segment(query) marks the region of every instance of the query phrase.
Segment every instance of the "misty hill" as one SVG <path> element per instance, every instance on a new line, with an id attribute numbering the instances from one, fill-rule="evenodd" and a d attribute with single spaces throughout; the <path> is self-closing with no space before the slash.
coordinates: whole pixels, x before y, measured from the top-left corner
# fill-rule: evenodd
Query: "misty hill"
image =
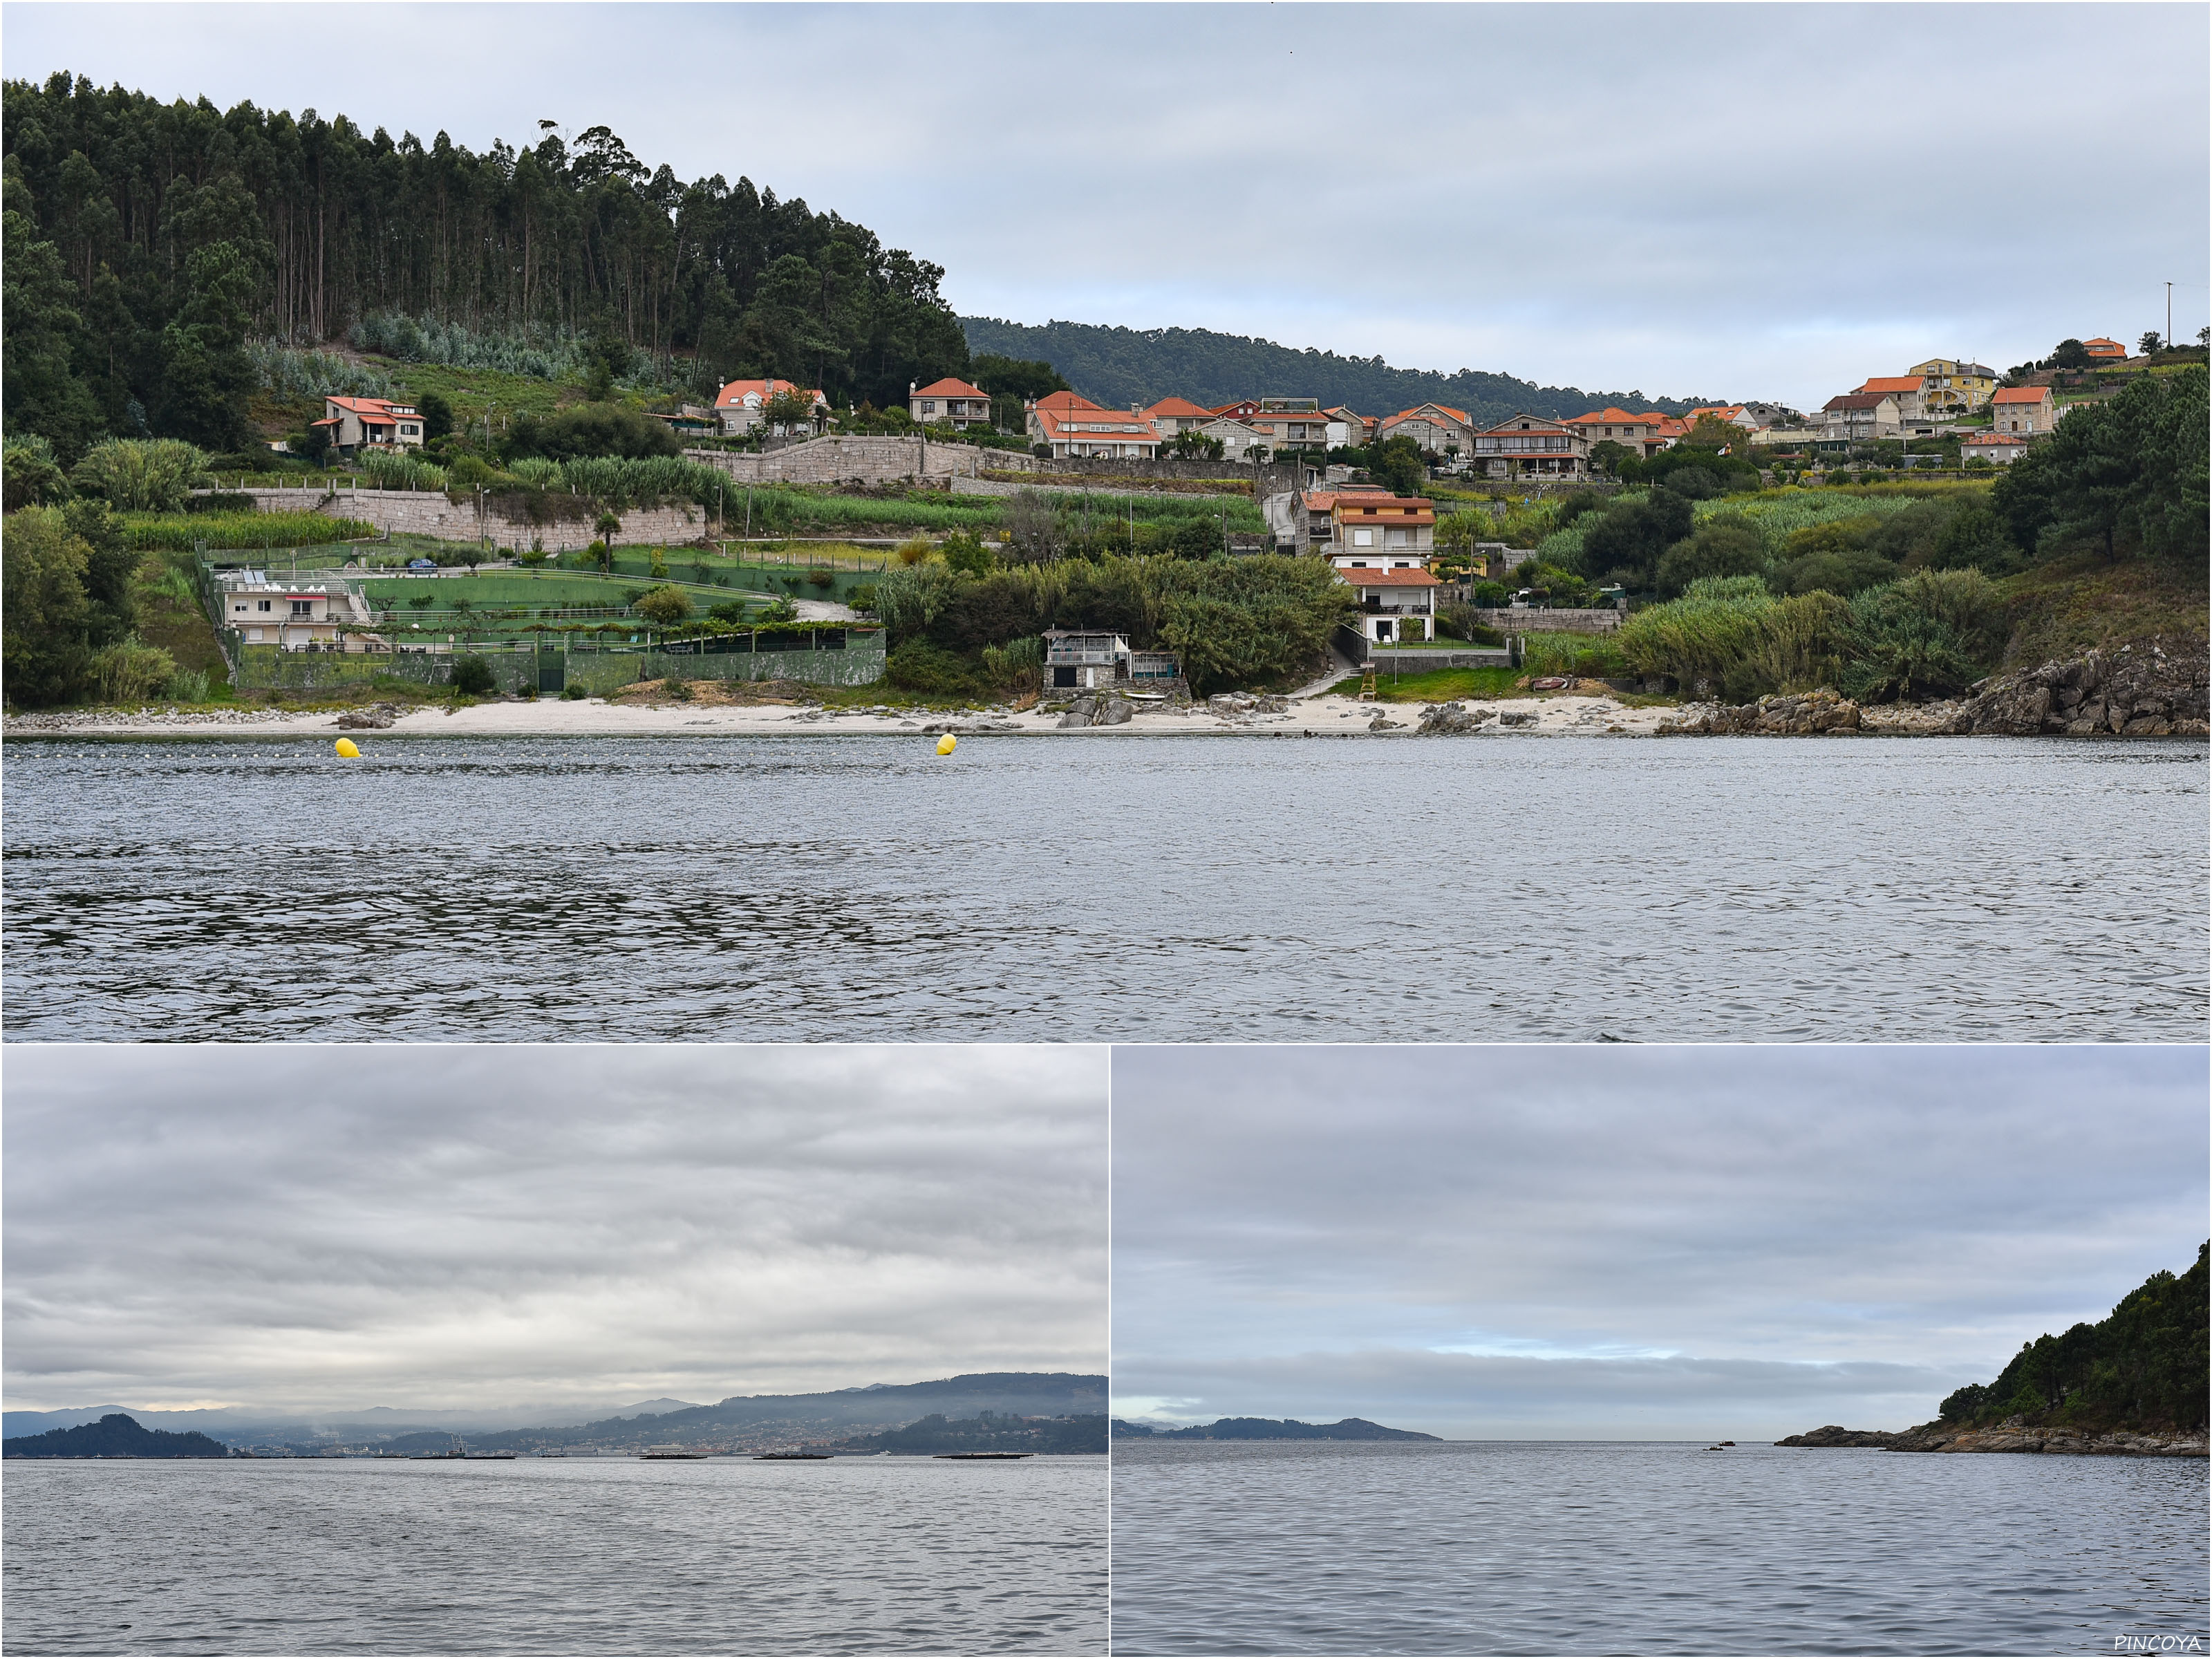
<path id="1" fill-rule="evenodd" d="M 1479 423 L 1493 423 L 1521 411 L 1562 418 L 1615 405 L 1678 413 L 1716 399 L 1654 398 L 1639 390 L 1586 392 L 1572 387 L 1543 387 L 1509 374 L 1462 369 L 1453 374 L 1392 368 L 1378 357 L 1361 359 L 1206 330 L 1166 329 L 1144 331 L 1054 320 L 1040 327 L 986 318 L 962 318 L 971 354 L 1048 361 L 1079 393 L 1107 407 L 1144 406 L 1174 393 L 1212 407 L 1248 397 L 1315 397 L 1326 407 L 1344 404 L 1364 416 L 1385 416 L 1429 400 L 1466 410 Z"/>
<path id="2" fill-rule="evenodd" d="M 904 1427 L 837 1443 L 840 1452 L 930 1455 L 964 1452 L 1024 1452 L 1040 1455 L 1103 1454 L 1108 1450 L 1107 1420 L 1103 1414 L 1046 1419 L 1026 1419 L 986 1412 L 968 1419 L 948 1419 L 944 1413 L 933 1413 Z"/>
<path id="3" fill-rule="evenodd" d="M 1103 1376 L 1057 1373 L 986 1373 L 901 1385 L 878 1384 L 817 1394 L 731 1397 L 714 1405 L 653 1414 L 612 1418 L 574 1427 L 553 1426 L 469 1437 L 472 1449 L 526 1449 L 590 1445 L 620 1448 L 654 1443 L 694 1443 L 769 1431 L 817 1438 L 899 1429 L 935 1412 L 948 1418 L 977 1416 L 985 1412 L 1016 1416 L 1060 1417 L 1104 1413 L 1106 1380 Z"/>
<path id="4" fill-rule="evenodd" d="M 198 1431 L 181 1433 L 148 1430 L 127 1415 L 117 1412 L 94 1423 L 51 1430 L 42 1434 L 0 1441 L 0 1458 L 70 1458 L 123 1457 L 152 1458 L 227 1457 L 228 1449 L 222 1443 Z"/>
<path id="5" fill-rule="evenodd" d="M 546 1424 L 572 1425 L 617 1412 L 627 1416 L 693 1408 L 696 1402 L 661 1398 L 619 1406 L 569 1407 L 540 1403 L 488 1409 L 352 1407 L 316 1414 L 249 1407 L 216 1407 L 173 1411 L 143 1410 L 114 1404 L 81 1408 L 9 1411 L 0 1414 L 0 1435 L 13 1437 L 95 1422 L 107 1414 L 124 1412 L 143 1426 L 180 1431 L 194 1429 L 227 1440 L 310 1441 L 325 1438 L 349 1442 L 374 1440 L 411 1432 L 469 1433 Z"/>
<path id="6" fill-rule="evenodd" d="M 1272 1440 L 1401 1441 L 1439 1442 L 1441 1437 L 1424 1433 L 1391 1429 L 1364 1419 L 1350 1417 L 1331 1425 L 1311 1425 L 1293 1419 L 1277 1420 L 1253 1418 L 1227 1418 L 1208 1425 L 1194 1425 L 1176 1430 L 1160 1430 L 1115 1419 L 1112 1430 L 1116 1437 L 1139 1437 L 1243 1441 Z"/>

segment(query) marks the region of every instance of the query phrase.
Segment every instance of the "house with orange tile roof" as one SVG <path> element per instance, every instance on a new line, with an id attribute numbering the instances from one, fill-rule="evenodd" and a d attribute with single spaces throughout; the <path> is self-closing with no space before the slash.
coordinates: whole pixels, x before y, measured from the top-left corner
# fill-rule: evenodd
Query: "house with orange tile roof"
<path id="1" fill-rule="evenodd" d="M 2005 465 L 2027 453 L 2030 441 L 2027 434 L 1992 431 L 1971 434 L 1960 441 L 1961 465 L 1978 457 L 1996 465 Z"/>
<path id="2" fill-rule="evenodd" d="M 1669 418 L 1656 411 L 1638 415 L 1611 406 L 1567 419 L 1563 424 L 1581 430 L 1593 447 L 1599 443 L 1611 441 L 1647 459 L 1669 446 L 1680 433 L 1668 435 L 1662 431 L 1662 424 Z"/>
<path id="3" fill-rule="evenodd" d="M 1467 411 L 1427 402 L 1386 417 L 1378 422 L 1375 441 L 1380 443 L 1399 435 L 1411 438 L 1425 453 L 1443 458 L 1447 464 L 1461 463 L 1474 453 L 1476 430 Z"/>
<path id="4" fill-rule="evenodd" d="M 1443 584 L 1421 564 L 1410 559 L 1376 556 L 1364 559 L 1341 553 L 1331 560 L 1338 577 L 1353 590 L 1359 607 L 1351 624 L 1370 644 L 1395 644 L 1432 639 L 1437 591 Z"/>
<path id="5" fill-rule="evenodd" d="M 1926 390 L 1923 375 L 1909 374 L 1902 376 L 1872 377 L 1856 388 L 1854 395 L 1871 394 L 1893 398 L 1899 423 L 1917 422 L 1923 417 Z"/>
<path id="6" fill-rule="evenodd" d="M 2115 361 L 2125 359 L 2129 355 L 2127 348 L 2121 342 L 2101 337 L 2082 341 L 2085 350 L 2093 360 Z"/>
<path id="7" fill-rule="evenodd" d="M 1998 376 L 1996 371 L 1984 365 L 1964 361 L 1936 359 L 1914 366 L 1908 372 L 1923 378 L 1923 405 L 1929 414 L 1949 416 L 1971 413 L 1985 406 L 1995 391 Z"/>
<path id="8" fill-rule="evenodd" d="M 1328 538 L 1325 548 L 1316 548 L 1340 568 L 1425 568 L 1434 553 L 1435 502 L 1425 498 L 1396 496 L 1381 489 L 1305 492 L 1310 514 L 1316 497 L 1328 496 Z"/>
<path id="9" fill-rule="evenodd" d="M 1101 457 L 1124 459 L 1156 459 L 1162 442 L 1157 429 L 1138 412 L 1107 410 L 1071 392 L 1059 392 L 1026 404 L 1026 428 L 1032 445 L 1047 447 L 1054 459 Z"/>
<path id="10" fill-rule="evenodd" d="M 1261 434 L 1272 450 L 1306 449 L 1324 450 L 1329 446 L 1328 416 L 1318 408 L 1317 400 L 1261 400 L 1262 407 L 1249 415 L 1238 417 L 1242 423 Z M 1294 401 L 1308 406 L 1297 409 L 1267 408 L 1269 403 Z"/>
<path id="11" fill-rule="evenodd" d="M 402 451 L 421 447 L 424 442 L 422 420 L 414 404 L 374 398 L 325 396 L 325 417 L 312 424 L 329 434 L 331 447 L 349 455 L 364 449 Z"/>
<path id="12" fill-rule="evenodd" d="M 1214 411 L 1178 396 L 1170 396 L 1138 411 L 1140 416 L 1151 423 L 1162 440 L 1171 442 L 1182 431 L 1200 428 L 1217 418 Z"/>
<path id="13" fill-rule="evenodd" d="M 918 423 L 926 425 L 951 424 L 957 429 L 992 425 L 989 394 L 982 389 L 951 376 L 921 387 L 909 384 L 908 415 Z"/>
<path id="14" fill-rule="evenodd" d="M 1994 432 L 2000 434 L 2027 436 L 2054 430 L 2057 418 L 2053 392 L 2049 386 L 1999 388 L 1990 398 Z"/>
<path id="15" fill-rule="evenodd" d="M 1591 441 L 1585 430 L 1567 422 L 1523 413 L 1473 435 L 1473 470 L 1493 477 L 1562 477 L 1587 476 Z"/>
<path id="16" fill-rule="evenodd" d="M 779 395 L 799 395 L 808 400 L 816 427 L 829 416 L 830 406 L 824 392 L 818 389 L 803 392 L 788 380 L 737 380 L 722 386 L 714 406 L 726 435 L 743 435 L 765 422 L 767 404 Z"/>

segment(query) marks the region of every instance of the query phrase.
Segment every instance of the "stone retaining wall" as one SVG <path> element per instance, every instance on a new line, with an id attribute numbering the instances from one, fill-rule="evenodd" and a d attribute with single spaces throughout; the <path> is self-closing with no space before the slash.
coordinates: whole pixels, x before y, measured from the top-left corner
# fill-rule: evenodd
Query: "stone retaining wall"
<path id="1" fill-rule="evenodd" d="M 388 533 L 419 535 L 447 541 L 472 541 L 488 529 L 472 501 L 457 505 L 442 492 L 373 489 L 325 491 L 319 488 L 255 487 L 241 492 L 254 496 L 257 510 L 266 513 L 313 512 L 330 518 L 363 520 Z M 623 514 L 617 542 L 679 544 L 703 538 L 708 533 L 710 515 L 696 506 L 634 508 Z M 539 525 L 508 519 L 494 511 L 487 526 L 494 543 L 503 548 L 529 549 L 534 542 L 550 553 L 582 548 L 596 538 L 590 518 Z"/>
<path id="2" fill-rule="evenodd" d="M 1475 614 L 1485 624 L 1506 633 L 1566 632 L 1595 635 L 1607 634 L 1619 629 L 1623 613 L 1614 609 L 1477 609 Z"/>
<path id="3" fill-rule="evenodd" d="M 1042 459 L 1026 452 L 888 435 L 819 437 L 757 453 L 687 448 L 685 458 L 723 471 L 739 483 L 787 483 L 826 485 L 851 481 L 879 484 L 910 480 L 966 479 L 989 483 L 980 476 L 989 471 L 1019 471 L 1046 480 L 1072 481 L 1104 477 L 1218 478 L 1224 476 L 1224 462 L 1181 459 Z M 1303 477 L 1297 465 L 1270 465 L 1256 469 L 1258 494 L 1299 487 Z M 1228 471 L 1242 478 L 1255 470 L 1231 465 Z M 995 494 L 1002 491 L 978 489 L 963 493 Z"/>

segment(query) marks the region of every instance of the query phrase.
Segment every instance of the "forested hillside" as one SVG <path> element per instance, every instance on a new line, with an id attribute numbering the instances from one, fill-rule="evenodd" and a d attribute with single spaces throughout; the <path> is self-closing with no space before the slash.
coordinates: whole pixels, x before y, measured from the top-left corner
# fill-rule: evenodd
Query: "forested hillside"
<path id="1" fill-rule="evenodd" d="M 555 127 L 475 154 L 440 131 L 428 141 L 334 117 L 158 100 L 59 73 L 40 84 L 10 79 L 0 91 L 5 191 L 5 418 L 8 433 L 49 437 L 66 465 L 101 435 L 181 437 L 220 452 L 251 441 L 246 407 L 256 380 L 248 341 L 334 343 L 369 317 L 401 317 L 548 342 L 589 339 L 702 388 L 735 376 L 782 375 L 828 390 L 834 400 L 902 401 L 909 381 L 966 371 L 969 354 L 959 324 L 937 292 L 943 270 L 839 216 L 720 174 L 688 183 L 638 159 L 605 126 L 568 138 Z"/>
<path id="2" fill-rule="evenodd" d="M 2074 1423 L 2094 1426 L 2202 1428 L 2207 1421 L 2208 1313 L 2208 1247 L 2202 1247 L 2195 1263 L 2180 1275 L 2160 1269 L 2097 1324 L 2078 1323 L 2058 1337 L 2045 1334 L 2024 1346 L 1992 1384 L 1964 1388 L 1943 1401 L 1940 1418 L 1946 1423 L 1982 1423 L 2018 1415 L 2036 1425 Z"/>
<path id="3" fill-rule="evenodd" d="M 994 319 L 962 318 L 969 348 L 975 353 L 1050 362 L 1078 392 L 1106 407 L 1142 406 L 1173 393 L 1212 407 L 1248 397 L 1316 397 L 1326 406 L 1346 404 L 1363 416 L 1383 416 L 1429 400 L 1466 410 L 1479 422 L 1492 423 L 1520 411 L 1563 418 L 1613 405 L 1680 413 L 1712 398 L 1652 398 L 1641 391 L 1585 392 L 1572 387 L 1542 387 L 1507 374 L 1462 369 L 1452 374 L 1391 368 L 1380 358 L 1361 359 L 1205 330 L 1167 329 L 1145 331 L 1057 321 L 1035 327 Z"/>
<path id="4" fill-rule="evenodd" d="M 173 1457 L 227 1457 L 228 1449 L 221 1443 L 196 1431 L 182 1433 L 147 1430 L 125 1413 L 110 1413 L 95 1423 L 52 1430 L 43 1434 L 6 1440 L 0 1443 L 0 1455 L 11 1458 Z"/>

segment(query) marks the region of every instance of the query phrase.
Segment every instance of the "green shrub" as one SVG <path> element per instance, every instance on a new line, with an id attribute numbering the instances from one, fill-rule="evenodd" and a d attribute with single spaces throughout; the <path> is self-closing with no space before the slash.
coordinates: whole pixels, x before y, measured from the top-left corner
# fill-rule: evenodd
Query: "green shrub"
<path id="1" fill-rule="evenodd" d="M 975 666 L 958 655 L 921 640 L 910 640 L 892 649 L 886 659 L 886 678 L 896 688 L 929 695 L 951 696 L 975 695 L 981 690 Z"/>
<path id="2" fill-rule="evenodd" d="M 806 580 L 809 585 L 819 590 L 825 591 L 834 587 L 836 580 L 834 573 L 827 568 L 817 568 L 809 573 Z"/>
<path id="3" fill-rule="evenodd" d="M 114 704 L 143 701 L 176 676 L 177 665 L 167 651 L 145 645 L 134 635 L 94 652 L 89 663 L 90 674 L 101 702 Z"/>
<path id="4" fill-rule="evenodd" d="M 210 678 L 206 671 L 180 671 L 171 676 L 163 690 L 166 696 L 172 701 L 182 703 L 204 703 L 209 699 Z"/>
<path id="5" fill-rule="evenodd" d="M 1749 659 L 1755 682 L 1753 695 L 1769 690 L 1801 691 L 1838 687 L 1843 681 L 1850 644 L 1850 606 L 1832 592 L 1816 591 L 1784 598 L 1765 614 L 1760 635 Z"/>
<path id="6" fill-rule="evenodd" d="M 26 507 L 59 504 L 71 494 L 68 480 L 56 457 L 50 441 L 40 434 L 9 434 L 0 441 L 0 471 L 4 471 L 4 510 L 9 514 Z"/>
<path id="7" fill-rule="evenodd" d="M 986 646 L 981 652 L 984 676 L 996 685 L 1025 691 L 1042 690 L 1042 641 L 1037 636 L 1018 639 L 1004 646 Z"/>
<path id="8" fill-rule="evenodd" d="M 465 654 L 459 657 L 453 668 L 450 683 L 454 691 L 462 695 L 480 696 L 492 693 L 497 682 L 490 665 L 479 655 Z"/>
<path id="9" fill-rule="evenodd" d="M 1704 579 L 1692 583 L 1682 599 L 1631 615 L 1613 638 L 1626 661 L 1642 673 L 1671 676 L 1686 690 L 1717 690 L 1729 671 L 1743 661 L 1759 641 L 1764 617 L 1777 602 L 1759 577 L 1740 576 Z"/>
<path id="10" fill-rule="evenodd" d="M 586 700 L 589 694 L 580 686 L 572 684 L 565 686 L 562 693 L 562 700 Z"/>
<path id="11" fill-rule="evenodd" d="M 1764 575 L 1768 563 L 1765 544 L 1759 531 L 1738 513 L 1712 516 L 1699 522 L 1691 536 L 1670 546 L 1660 560 L 1656 572 L 1658 591 L 1670 596 L 1680 596 L 1692 582 L 1705 578 Z"/>
<path id="12" fill-rule="evenodd" d="M 1849 638 L 1850 658 L 1841 689 L 1859 700 L 1911 700 L 1957 694 L 1985 673 L 2002 650 L 2006 629 L 2003 608 L 1994 585 L 1978 569 L 1917 571 L 1894 583 L 1863 592 L 1851 599 Z"/>
<path id="13" fill-rule="evenodd" d="M 78 493 L 100 497 L 117 510 L 173 513 L 183 511 L 192 485 L 205 471 L 206 456 L 192 444 L 168 439 L 141 440 L 107 439 L 90 448 L 70 472 L 71 482 Z"/>

